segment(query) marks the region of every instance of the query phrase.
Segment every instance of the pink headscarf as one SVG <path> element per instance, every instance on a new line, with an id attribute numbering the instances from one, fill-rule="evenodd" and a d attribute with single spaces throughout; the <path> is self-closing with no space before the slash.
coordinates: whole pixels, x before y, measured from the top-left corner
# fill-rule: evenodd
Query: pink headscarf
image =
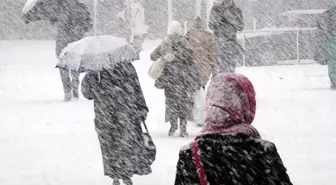
<path id="1" fill-rule="evenodd" d="M 248 78 L 242 75 L 238 74 L 226 74 L 222 73 L 213 78 L 206 96 L 206 110 L 207 114 L 204 128 L 202 134 L 225 133 L 229 134 L 242 133 L 258 138 L 260 137 L 258 131 L 251 125 L 254 119 L 256 111 L 256 96 L 254 88 L 252 84 Z"/>

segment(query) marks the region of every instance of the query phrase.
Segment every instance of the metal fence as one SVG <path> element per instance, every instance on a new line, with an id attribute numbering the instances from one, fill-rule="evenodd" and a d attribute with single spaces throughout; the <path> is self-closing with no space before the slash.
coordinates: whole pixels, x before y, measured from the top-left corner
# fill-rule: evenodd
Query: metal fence
<path id="1" fill-rule="evenodd" d="M 296 60 L 296 64 L 301 64 L 301 52 L 303 47 L 301 46 L 300 42 L 302 35 L 303 34 L 309 32 L 314 34 L 317 28 L 277 28 L 275 29 L 253 30 L 245 30 L 242 32 L 238 33 L 238 38 L 241 42 L 242 46 L 245 51 L 246 47 L 246 42 L 248 39 L 252 39 L 258 37 L 271 37 L 269 36 L 285 33 L 292 33 L 296 35 Z M 243 66 L 247 65 L 246 64 L 246 55 L 244 52 L 243 59 Z M 313 61 L 313 57 L 309 60 Z M 315 47 L 313 44 L 311 47 Z M 290 60 L 292 59 L 287 59 Z"/>

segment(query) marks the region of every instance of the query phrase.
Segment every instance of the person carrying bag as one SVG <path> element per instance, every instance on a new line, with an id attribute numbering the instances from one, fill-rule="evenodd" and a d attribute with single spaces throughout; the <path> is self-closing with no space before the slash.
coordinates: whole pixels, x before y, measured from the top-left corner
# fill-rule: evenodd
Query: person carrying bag
<path id="1" fill-rule="evenodd" d="M 164 67 L 166 63 L 166 62 L 170 62 L 174 60 L 175 58 L 174 54 L 170 53 L 172 54 L 168 54 L 163 57 L 161 57 L 152 63 L 152 64 L 149 69 L 148 74 L 151 78 L 155 80 L 159 78 L 161 75 L 163 71 Z"/>
<path id="2" fill-rule="evenodd" d="M 147 132 L 143 133 L 144 140 L 143 151 L 143 162 L 145 163 L 144 166 L 151 166 L 154 162 L 156 158 L 156 147 L 150 134 L 147 127 L 145 122 L 143 122 L 143 125 L 146 131 Z M 150 171 L 147 171 L 146 168 L 144 172 L 145 174 L 143 175 L 147 175 L 151 173 L 151 169 Z"/>

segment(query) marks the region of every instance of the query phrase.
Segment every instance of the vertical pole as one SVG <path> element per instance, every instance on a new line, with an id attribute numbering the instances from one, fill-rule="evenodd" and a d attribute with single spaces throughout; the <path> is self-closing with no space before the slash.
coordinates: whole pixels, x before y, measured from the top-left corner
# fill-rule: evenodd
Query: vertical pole
<path id="1" fill-rule="evenodd" d="M 172 10 L 173 4 L 173 0 L 168 0 L 168 26 L 169 26 L 173 19 L 173 14 Z"/>
<path id="2" fill-rule="evenodd" d="M 201 17 L 201 6 L 202 0 L 196 0 L 196 16 L 194 17 Z"/>
<path id="3" fill-rule="evenodd" d="M 256 20 L 257 19 L 253 18 L 253 28 L 255 32 L 256 30 Z"/>
<path id="4" fill-rule="evenodd" d="M 297 36 L 296 40 L 297 44 L 296 43 L 297 47 L 296 45 L 297 49 L 297 61 L 299 65 L 300 63 L 300 30 L 297 30 Z"/>
<path id="5" fill-rule="evenodd" d="M 97 0 L 94 0 L 94 8 L 93 12 L 94 16 L 94 21 L 93 19 L 94 23 L 93 22 L 94 26 L 93 24 L 94 30 L 94 34 L 96 37 L 97 33 Z"/>
<path id="6" fill-rule="evenodd" d="M 213 4 L 213 0 L 206 0 L 207 6 L 207 19 L 206 23 L 207 25 L 207 29 L 210 30 L 209 27 L 209 23 L 210 15 Z"/>
<path id="7" fill-rule="evenodd" d="M 245 33 L 243 30 L 243 39 L 242 43 L 243 47 L 242 45 L 243 49 L 243 67 L 247 66 L 246 65 L 246 61 L 245 48 L 246 48 L 245 43 L 246 35 L 245 37 Z"/>
<path id="8" fill-rule="evenodd" d="M 188 31 L 188 21 L 185 21 L 184 24 L 184 35 L 187 35 Z"/>

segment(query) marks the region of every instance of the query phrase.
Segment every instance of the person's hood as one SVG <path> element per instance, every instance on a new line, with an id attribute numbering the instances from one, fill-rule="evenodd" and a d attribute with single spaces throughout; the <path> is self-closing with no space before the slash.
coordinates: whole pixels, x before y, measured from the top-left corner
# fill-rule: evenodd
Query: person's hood
<path id="1" fill-rule="evenodd" d="M 182 35 L 183 33 L 182 27 L 180 22 L 176 21 L 172 21 L 168 27 L 167 33 L 168 35 L 172 35 L 176 34 L 178 35 Z"/>
<path id="2" fill-rule="evenodd" d="M 206 96 L 206 117 L 204 129 L 206 131 L 216 131 L 224 129 L 237 128 L 241 125 L 247 126 L 251 125 L 254 119 L 256 111 L 256 94 L 254 88 L 252 84 L 248 78 L 242 75 L 238 74 L 220 74 L 213 78 Z"/>

